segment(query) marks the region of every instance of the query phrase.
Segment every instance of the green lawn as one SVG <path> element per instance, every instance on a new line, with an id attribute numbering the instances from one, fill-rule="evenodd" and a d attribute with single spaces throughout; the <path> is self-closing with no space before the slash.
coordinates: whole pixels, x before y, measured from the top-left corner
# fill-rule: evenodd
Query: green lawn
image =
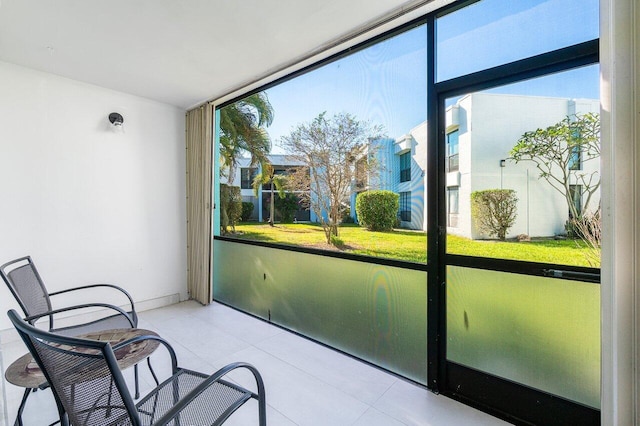
<path id="1" fill-rule="evenodd" d="M 321 227 L 315 224 L 277 224 L 273 227 L 259 223 L 244 223 L 236 226 L 236 233 L 231 237 L 291 245 L 341 251 L 348 253 L 405 260 L 415 262 L 426 263 L 427 236 L 424 232 L 397 230 L 390 232 L 371 232 L 356 225 L 344 225 L 340 227 L 340 238 L 345 244 L 339 249 L 326 243 L 324 233 Z M 454 254 L 521 260 L 581 266 L 600 266 L 588 264 L 588 251 L 580 241 L 543 239 L 527 242 L 505 241 L 507 242 L 472 240 L 450 235 L 447 239 L 447 252 Z"/>

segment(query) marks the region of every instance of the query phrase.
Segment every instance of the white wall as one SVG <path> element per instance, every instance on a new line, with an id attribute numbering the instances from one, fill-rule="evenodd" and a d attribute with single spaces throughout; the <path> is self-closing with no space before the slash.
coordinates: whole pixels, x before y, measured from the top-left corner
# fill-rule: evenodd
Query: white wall
<path id="1" fill-rule="evenodd" d="M 575 101 L 571 99 L 483 93 L 474 93 L 459 100 L 459 140 L 460 166 L 459 219 L 457 228 L 447 228 L 451 233 L 474 238 L 485 237 L 472 226 L 470 196 L 473 191 L 498 188 L 514 189 L 518 198 L 517 217 L 507 236 L 512 237 L 522 234 L 538 237 L 551 236 L 564 233 L 569 211 L 564 197 L 544 180 L 539 178 L 540 173 L 532 163 L 526 162 L 516 163 L 507 159 L 504 167 L 500 167 L 500 160 L 508 158 L 511 149 L 524 132 L 550 126 L 575 113 L 599 112 L 599 101 L 583 99 Z M 576 173 L 590 173 L 599 171 L 599 161 L 584 161 L 582 171 Z M 594 196 L 590 204 L 592 210 L 599 202 L 599 196 Z M 572 182 L 577 183 L 573 175 Z"/>
<path id="2" fill-rule="evenodd" d="M 0 264 L 20 256 L 31 255 L 50 291 L 93 282 L 115 283 L 127 289 L 142 310 L 186 297 L 186 248 L 184 109 L 0 62 L 0 194 L 2 201 L 0 212 Z M 3 282 L 0 286 L 0 330 L 12 328 L 5 311 L 18 307 Z M 124 115 L 124 133 L 112 132 L 107 117 L 114 110 Z M 70 298 L 66 303 L 79 302 Z"/>

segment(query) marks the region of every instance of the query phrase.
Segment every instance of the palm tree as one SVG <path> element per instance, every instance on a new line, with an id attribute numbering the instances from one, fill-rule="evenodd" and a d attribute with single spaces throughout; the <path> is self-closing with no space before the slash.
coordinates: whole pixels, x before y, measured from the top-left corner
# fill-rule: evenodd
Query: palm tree
<path id="1" fill-rule="evenodd" d="M 265 92 L 258 92 L 220 109 L 220 152 L 222 164 L 228 168 L 228 183 L 232 185 L 239 157 L 246 151 L 251 155 L 251 166 L 267 162 L 267 156 L 271 148 L 271 142 L 268 134 L 265 129 L 273 122 L 273 109 Z"/>
<path id="2" fill-rule="evenodd" d="M 269 225 L 274 227 L 274 212 L 275 208 L 274 197 L 274 188 L 276 189 L 280 198 L 284 198 L 285 196 L 287 177 L 283 175 L 276 174 L 272 165 L 267 161 L 262 164 L 262 172 L 256 175 L 252 184 L 256 196 L 258 195 L 259 189 L 263 184 L 270 184 L 270 210 Z"/>

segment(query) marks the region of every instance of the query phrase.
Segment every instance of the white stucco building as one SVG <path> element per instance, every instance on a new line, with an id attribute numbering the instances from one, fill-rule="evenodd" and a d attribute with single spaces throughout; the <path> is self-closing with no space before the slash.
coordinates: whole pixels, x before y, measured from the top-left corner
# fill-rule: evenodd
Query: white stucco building
<path id="1" fill-rule="evenodd" d="M 471 238 L 487 238 L 475 228 L 471 215 L 471 192 L 488 189 L 513 189 L 518 199 L 516 223 L 509 229 L 507 237 L 526 234 L 535 238 L 563 234 L 569 214 L 564 196 L 551 187 L 549 183 L 540 177 L 540 172 L 532 162 L 517 163 L 509 159 L 510 151 L 525 132 L 548 127 L 574 115 L 599 112 L 599 100 L 574 99 L 486 93 L 474 93 L 460 98 L 446 109 L 446 163 L 447 233 Z M 383 170 L 379 188 L 392 190 L 400 195 L 399 215 L 401 226 L 410 229 L 425 230 L 427 221 L 425 205 L 426 193 L 427 123 L 424 122 L 397 139 L 377 139 L 377 154 Z M 583 161 L 579 159 L 571 173 L 570 183 L 576 194 L 583 192 L 576 175 L 583 173 L 599 173 L 599 159 Z M 596 208 L 599 203 L 599 195 L 591 199 L 590 210 Z M 580 208 L 584 207 L 584 198 L 580 203 Z M 353 207 L 356 193 L 351 199 Z"/>
<path id="2" fill-rule="evenodd" d="M 564 196 L 550 186 L 548 182 L 540 177 L 540 172 L 531 161 L 517 163 L 508 159 L 510 150 L 525 132 L 548 127 L 570 116 L 599 112 L 599 100 L 539 97 L 482 93 L 477 93 L 463 97 L 450 107 L 447 116 L 447 158 L 451 167 L 456 161 L 459 168 L 450 167 L 447 175 L 448 233 L 474 238 L 486 237 L 477 231 L 471 219 L 470 197 L 472 192 L 485 189 L 514 189 L 518 198 L 516 223 L 509 229 L 508 237 L 524 234 L 537 237 L 558 235 L 565 233 L 565 223 L 570 215 Z M 599 173 L 599 159 L 584 161 L 579 159 L 570 174 L 570 185 L 579 195 L 584 191 L 576 177 L 580 173 Z M 590 209 L 595 208 L 599 202 L 599 196 L 590 201 Z M 580 210 L 584 207 L 584 200 L 577 196 Z M 457 143 L 457 148 L 451 145 Z"/>

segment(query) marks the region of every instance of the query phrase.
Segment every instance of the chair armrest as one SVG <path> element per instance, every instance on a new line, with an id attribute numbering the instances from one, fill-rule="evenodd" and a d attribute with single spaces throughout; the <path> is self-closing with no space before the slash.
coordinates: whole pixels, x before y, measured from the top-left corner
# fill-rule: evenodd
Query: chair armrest
<path id="1" fill-rule="evenodd" d="M 218 381 L 224 376 L 235 369 L 244 368 L 249 370 L 253 375 L 256 381 L 257 387 L 257 393 L 246 391 L 251 393 L 252 397 L 258 399 L 260 417 L 259 424 L 262 426 L 266 426 L 266 403 L 264 385 L 263 379 L 257 369 L 250 364 L 242 362 L 237 362 L 228 365 L 215 372 L 207 378 L 173 406 L 166 414 L 153 423 L 154 426 L 161 426 L 173 424 L 177 415 L 191 404 L 204 391 Z"/>
<path id="2" fill-rule="evenodd" d="M 115 352 L 122 348 L 135 343 L 147 340 L 153 340 L 158 342 L 162 344 L 167 350 L 171 358 L 172 368 L 172 374 L 174 374 L 178 371 L 177 362 L 177 357 L 175 351 L 171 345 L 164 339 L 158 336 L 154 335 L 145 335 L 141 336 L 138 336 L 119 343 L 115 345 L 112 345 L 112 350 Z"/>
<path id="3" fill-rule="evenodd" d="M 120 287 L 112 284 L 99 283 L 97 284 L 93 284 L 87 285 L 71 288 L 49 293 L 50 297 L 75 291 L 79 290 L 83 290 L 101 287 L 105 287 L 114 289 L 122 293 L 128 300 L 131 307 L 131 313 L 136 324 L 138 319 L 137 314 L 135 310 L 134 302 L 131 296 L 127 291 Z"/>
<path id="4" fill-rule="evenodd" d="M 116 311 L 120 315 L 124 316 L 127 320 L 131 326 L 131 328 L 135 328 L 136 324 L 129 314 L 121 308 L 116 306 L 104 303 L 91 303 L 87 304 L 76 305 L 57 309 L 36 315 L 31 316 L 24 318 L 24 320 L 30 322 L 37 320 L 44 317 L 50 317 L 50 324 L 52 324 L 52 319 L 53 315 L 64 312 L 94 307 L 98 307 L 110 309 Z"/>

